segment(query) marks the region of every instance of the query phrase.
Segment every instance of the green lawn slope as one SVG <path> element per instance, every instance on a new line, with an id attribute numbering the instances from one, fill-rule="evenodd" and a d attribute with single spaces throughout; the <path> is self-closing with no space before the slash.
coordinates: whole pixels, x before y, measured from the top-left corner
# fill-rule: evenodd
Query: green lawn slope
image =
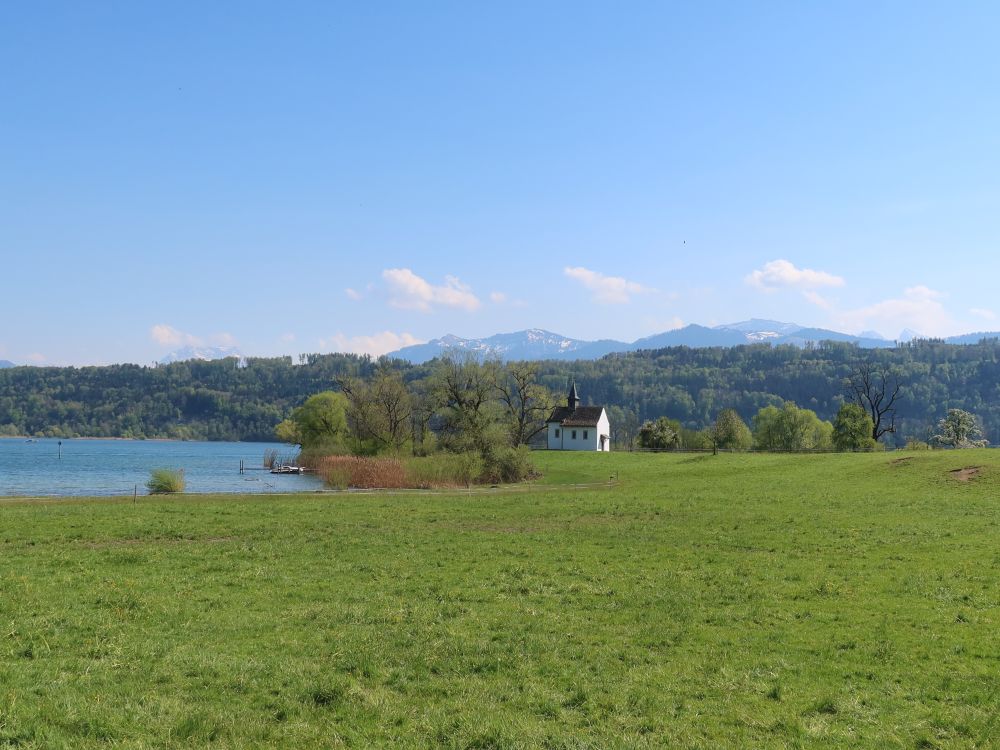
<path id="1" fill-rule="evenodd" d="M 0 747 L 35 748 L 359 748 L 988 747 L 1000 742 L 1000 496 L 1000 452 L 979 451 L 853 455 L 535 454 L 545 477 L 522 491 L 262 497 L 178 497 L 117 501 L 0 501 Z"/>

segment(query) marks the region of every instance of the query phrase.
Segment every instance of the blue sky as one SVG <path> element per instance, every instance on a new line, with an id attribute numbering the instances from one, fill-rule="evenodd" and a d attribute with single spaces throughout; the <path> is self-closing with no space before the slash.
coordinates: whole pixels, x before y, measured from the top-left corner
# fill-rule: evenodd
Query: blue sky
<path id="1" fill-rule="evenodd" d="M 377 353 L 449 332 L 473 337 L 537 326 L 578 338 L 637 338 L 689 323 L 718 324 L 755 316 L 894 337 L 907 326 L 930 336 L 1000 328 L 996 281 L 1000 272 L 1000 68 L 993 39 L 1000 17 L 996 4 L 864 3 L 216 3 L 36 2 L 0 7 L 2 94 L 0 101 L 0 302 L 0 357 L 26 363 L 150 362 L 185 344 L 232 344 L 250 355 L 349 350 Z"/>

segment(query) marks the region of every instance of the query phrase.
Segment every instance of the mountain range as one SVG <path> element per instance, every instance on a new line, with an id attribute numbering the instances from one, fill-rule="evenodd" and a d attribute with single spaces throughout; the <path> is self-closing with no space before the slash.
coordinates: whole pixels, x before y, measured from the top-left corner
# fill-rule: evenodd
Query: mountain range
<path id="1" fill-rule="evenodd" d="M 590 341 L 575 339 L 538 328 L 480 338 L 462 338 L 451 334 L 420 344 L 405 347 L 387 354 L 418 365 L 448 353 L 468 353 L 480 358 L 495 357 L 506 360 L 594 360 L 609 354 L 681 346 L 694 348 L 727 347 L 759 343 L 790 344 L 802 347 L 822 341 L 850 342 L 864 348 L 891 348 L 899 343 L 924 338 L 920 333 L 906 329 L 894 340 L 888 340 L 872 330 L 853 335 L 826 329 L 800 326 L 796 324 L 764 319 L 751 319 L 746 321 L 709 327 L 693 324 L 629 342 L 607 339 Z M 243 352 L 232 346 L 208 347 L 187 346 L 163 357 L 158 364 L 195 360 L 215 360 L 230 357 L 244 358 Z M 984 339 L 1000 338 L 1000 332 L 977 332 L 945 338 L 944 342 L 954 344 L 974 344 Z M 15 367 L 16 363 L 0 359 L 0 369 Z"/>
<path id="2" fill-rule="evenodd" d="M 13 362 L 6 360 L 0 360 L 0 369 L 13 367 L 16 366 Z"/>
<path id="3" fill-rule="evenodd" d="M 710 327 L 693 324 L 629 342 L 605 339 L 594 341 L 578 340 L 540 329 L 533 329 L 481 338 L 466 339 L 451 334 L 422 344 L 404 347 L 387 355 L 419 364 L 448 353 L 469 353 L 479 357 L 498 357 L 505 360 L 575 360 L 596 359 L 608 354 L 680 346 L 696 348 L 734 346 L 758 343 L 790 344 L 802 347 L 822 341 L 850 342 L 864 348 L 890 348 L 901 342 L 923 338 L 919 333 L 909 330 L 902 331 L 898 339 L 891 341 L 872 331 L 856 335 L 771 320 L 752 319 L 747 321 Z M 975 343 L 984 338 L 1000 338 L 1000 331 L 967 334 L 946 339 L 948 343 L 964 344 Z"/>

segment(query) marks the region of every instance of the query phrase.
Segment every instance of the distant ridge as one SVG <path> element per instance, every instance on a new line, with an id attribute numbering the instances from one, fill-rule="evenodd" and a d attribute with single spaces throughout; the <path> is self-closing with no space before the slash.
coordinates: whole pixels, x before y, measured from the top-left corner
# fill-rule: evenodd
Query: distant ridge
<path id="1" fill-rule="evenodd" d="M 977 332 L 949 337 L 945 339 L 946 343 L 959 344 L 976 344 L 985 339 L 1000 339 L 1000 332 Z"/>
<path id="2" fill-rule="evenodd" d="M 16 367 L 15 363 L 7 360 L 0 360 L 0 369 L 7 368 Z"/>
<path id="3" fill-rule="evenodd" d="M 450 334 L 423 344 L 405 347 L 388 355 L 416 363 L 422 363 L 448 353 L 468 353 L 481 358 L 496 357 L 506 360 L 570 359 L 597 359 L 607 354 L 628 349 L 629 344 L 614 340 L 583 341 L 570 338 L 541 329 L 528 330 L 476 339 L 466 339 Z"/>
<path id="4" fill-rule="evenodd" d="M 463 338 L 450 334 L 423 344 L 404 347 L 387 355 L 419 364 L 449 353 L 467 353 L 480 358 L 495 357 L 505 360 L 586 360 L 597 359 L 608 354 L 682 346 L 695 348 L 736 346 L 758 343 L 789 344 L 802 347 L 824 341 L 852 343 L 865 348 L 888 348 L 897 345 L 874 332 L 868 332 L 862 337 L 825 329 L 803 327 L 796 324 L 762 319 L 750 320 L 710 327 L 694 324 L 646 337 L 630 343 L 614 340 L 585 341 L 571 338 L 541 329 L 532 329 L 482 338 Z"/>
<path id="5" fill-rule="evenodd" d="M 748 343 L 748 339 L 745 333 L 735 330 L 716 328 L 709 328 L 694 324 L 640 339 L 627 346 L 626 351 L 656 349 L 674 346 L 686 346 L 699 348 L 717 346 L 734 346 Z"/>

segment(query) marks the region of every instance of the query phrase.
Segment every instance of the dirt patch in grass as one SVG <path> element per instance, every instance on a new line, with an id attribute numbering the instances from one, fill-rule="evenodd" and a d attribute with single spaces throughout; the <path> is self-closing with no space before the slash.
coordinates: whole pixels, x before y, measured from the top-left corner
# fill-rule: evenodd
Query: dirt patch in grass
<path id="1" fill-rule="evenodd" d="M 899 458 L 895 459 L 890 462 L 890 465 L 895 466 L 904 465 L 908 462 L 912 461 L 914 457 L 907 457 Z"/>
<path id="2" fill-rule="evenodd" d="M 982 472 L 982 466 L 974 466 L 951 470 L 949 473 L 952 478 L 961 482 L 968 482 L 980 476 Z"/>

